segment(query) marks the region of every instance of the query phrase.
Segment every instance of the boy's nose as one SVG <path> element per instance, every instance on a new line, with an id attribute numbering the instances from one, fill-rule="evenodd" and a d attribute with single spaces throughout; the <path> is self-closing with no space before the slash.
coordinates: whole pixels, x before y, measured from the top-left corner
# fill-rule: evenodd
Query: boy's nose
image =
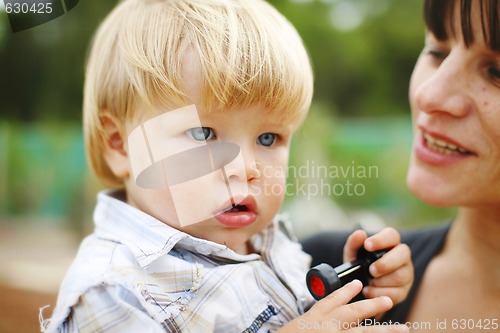
<path id="1" fill-rule="evenodd" d="M 242 181 L 250 182 L 254 181 L 259 178 L 260 178 L 261 174 L 257 161 L 255 159 L 255 154 L 249 149 L 245 149 L 240 146 L 240 153 L 238 157 L 224 167 L 226 175 L 229 180 Z"/>
<path id="2" fill-rule="evenodd" d="M 246 180 L 249 182 L 253 181 L 261 177 L 261 173 L 258 166 L 258 165 L 256 161 L 252 159 L 245 163 L 246 176 Z"/>

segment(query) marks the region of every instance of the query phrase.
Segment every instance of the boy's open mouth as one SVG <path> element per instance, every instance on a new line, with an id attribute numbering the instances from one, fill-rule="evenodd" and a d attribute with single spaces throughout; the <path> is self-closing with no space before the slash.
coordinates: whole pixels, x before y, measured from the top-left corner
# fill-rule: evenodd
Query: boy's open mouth
<path id="1" fill-rule="evenodd" d="M 246 226 L 255 222 L 257 215 L 257 204 L 255 198 L 248 196 L 239 202 L 233 199 L 230 204 L 224 206 L 227 207 L 219 211 L 221 212 L 215 215 L 215 219 L 222 224 L 229 227 L 241 227 Z M 240 203 L 234 204 L 235 201 Z"/>
<path id="2" fill-rule="evenodd" d="M 234 205 L 223 212 L 245 212 L 249 210 L 247 206 L 245 205 L 241 205 L 237 204 L 239 205 Z"/>

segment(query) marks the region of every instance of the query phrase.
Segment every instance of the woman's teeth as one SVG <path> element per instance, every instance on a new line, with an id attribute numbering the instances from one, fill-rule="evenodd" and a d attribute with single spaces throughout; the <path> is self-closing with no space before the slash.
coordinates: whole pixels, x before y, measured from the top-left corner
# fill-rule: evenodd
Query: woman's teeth
<path id="1" fill-rule="evenodd" d="M 471 153 L 466 150 L 450 143 L 433 137 L 429 134 L 425 133 L 424 136 L 426 143 L 427 147 L 433 150 L 443 154 L 450 155 L 466 155 Z"/>

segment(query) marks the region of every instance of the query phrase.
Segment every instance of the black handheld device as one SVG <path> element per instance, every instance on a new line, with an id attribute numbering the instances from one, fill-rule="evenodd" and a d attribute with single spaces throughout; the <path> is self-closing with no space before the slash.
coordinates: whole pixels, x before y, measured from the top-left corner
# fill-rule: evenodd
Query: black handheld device
<path id="1" fill-rule="evenodd" d="M 364 286 L 368 285 L 369 279 L 373 278 L 369 272 L 369 266 L 375 261 L 382 257 L 388 250 L 383 250 L 372 252 L 368 252 L 362 246 L 358 251 L 356 260 L 343 264 L 334 268 L 326 263 L 323 263 L 313 267 L 309 270 L 306 276 L 307 287 L 312 296 L 318 301 L 347 283 L 357 279 L 361 281 Z"/>

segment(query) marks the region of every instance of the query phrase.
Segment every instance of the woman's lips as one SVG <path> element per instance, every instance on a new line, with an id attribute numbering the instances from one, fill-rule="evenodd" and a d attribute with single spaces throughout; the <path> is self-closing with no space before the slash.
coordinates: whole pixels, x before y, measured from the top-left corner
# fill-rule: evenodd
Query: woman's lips
<path id="1" fill-rule="evenodd" d="M 257 217 L 257 207 L 256 200 L 252 196 L 248 196 L 241 200 L 231 200 L 231 202 L 223 206 L 226 208 L 220 209 L 221 213 L 216 214 L 214 218 L 219 222 L 224 225 L 230 227 L 244 227 L 254 223 Z M 238 202 L 238 204 L 234 203 Z"/>
<path id="2" fill-rule="evenodd" d="M 440 134 L 431 132 L 421 129 L 421 136 L 415 147 L 415 153 L 418 159 L 426 163 L 433 165 L 445 165 L 457 162 L 473 156 L 477 156 L 477 154 L 454 140 Z"/>

